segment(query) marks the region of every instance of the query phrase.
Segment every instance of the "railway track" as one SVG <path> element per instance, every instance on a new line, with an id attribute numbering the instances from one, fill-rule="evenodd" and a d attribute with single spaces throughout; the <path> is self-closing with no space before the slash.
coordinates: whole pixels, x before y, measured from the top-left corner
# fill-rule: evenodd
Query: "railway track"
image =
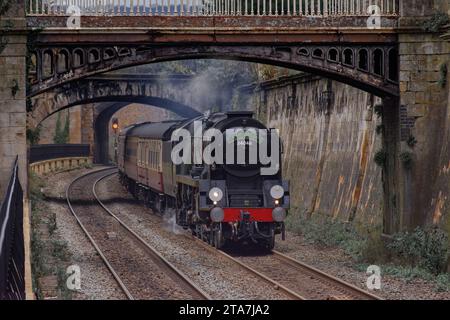
<path id="1" fill-rule="evenodd" d="M 274 250 L 269 253 L 254 252 L 243 255 L 235 252 L 228 253 L 214 248 L 199 238 L 192 236 L 186 236 L 193 238 L 202 246 L 208 250 L 212 250 L 232 261 L 256 276 L 269 283 L 292 299 L 303 300 L 381 300 L 381 298 L 333 276 L 292 258 Z"/>
<path id="2" fill-rule="evenodd" d="M 281 253 L 275 250 L 273 250 L 270 257 L 285 265 L 288 265 L 302 274 L 306 274 L 312 278 L 314 282 L 320 283 L 336 292 L 331 294 L 327 293 L 324 297 L 321 293 L 318 297 L 322 297 L 331 300 L 381 300 L 381 298 L 344 281 L 320 270 Z"/>
<path id="3" fill-rule="evenodd" d="M 236 264 L 243 269 L 269 284 L 284 294 L 291 299 L 300 300 L 380 300 L 380 298 L 370 293 L 310 266 L 276 251 L 262 253 L 258 252 L 255 254 L 250 253 L 244 254 L 237 252 L 226 252 L 213 248 L 209 244 L 198 238 L 187 234 L 183 234 L 187 238 L 194 241 L 204 248 L 222 256 Z M 125 224 L 115 215 L 109 210 L 105 204 L 100 201 L 95 191 L 97 184 L 101 181 L 115 174 L 112 168 L 108 174 L 104 174 L 98 179 L 94 183 L 92 190 L 95 199 L 105 212 L 112 217 L 125 229 L 141 242 L 147 245 L 145 241 Z M 187 277 L 183 277 L 190 285 L 194 286 Z M 157 254 L 157 256 L 165 260 L 161 255 Z M 203 295 L 208 298 L 206 294 Z"/>
<path id="4" fill-rule="evenodd" d="M 210 296 L 195 284 L 125 224 L 105 206 L 97 196 L 96 187 L 100 181 L 116 173 L 116 169 L 111 168 L 92 172 L 77 178 L 69 186 L 66 191 L 67 203 L 71 212 L 101 258 L 128 300 L 140 299 L 180 299 L 209 300 Z"/>
<path id="5" fill-rule="evenodd" d="M 192 239 L 201 246 L 207 250 L 211 251 L 222 256 L 238 265 L 242 268 L 269 284 L 278 290 L 282 292 L 292 300 L 307 300 L 307 298 L 298 293 L 293 290 L 282 284 L 278 281 L 263 273 L 248 265 L 236 258 L 228 254 L 223 251 L 215 249 L 208 244 L 203 241 L 203 240 L 191 235 L 185 235 L 186 238 Z"/>

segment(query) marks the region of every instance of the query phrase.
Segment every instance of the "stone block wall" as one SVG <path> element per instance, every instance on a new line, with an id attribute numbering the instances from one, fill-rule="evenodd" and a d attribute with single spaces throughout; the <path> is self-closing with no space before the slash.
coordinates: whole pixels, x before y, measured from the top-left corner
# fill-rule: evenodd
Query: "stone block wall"
<path id="1" fill-rule="evenodd" d="M 0 38 L 2 45 L 0 49 L 0 157 L 0 199 L 3 198 L 15 159 L 19 155 L 20 166 L 19 173 L 22 186 L 27 191 L 27 155 L 26 132 L 26 74 L 25 70 L 26 62 L 26 36 L 14 31 L 14 30 L 23 28 L 25 24 L 23 5 L 23 1 L 16 1 L 8 12 L 4 15 L 0 17 Z M 7 33 L 3 33 L 5 30 L 12 30 Z"/>
<path id="2" fill-rule="evenodd" d="M 92 135 L 92 120 L 88 119 L 93 116 L 89 106 L 76 106 L 61 111 L 52 115 L 40 123 L 40 134 L 38 144 L 53 144 L 56 132 L 58 117 L 60 117 L 61 126 L 64 127 L 66 122 L 67 117 L 69 117 L 69 124 L 70 126 L 68 143 L 73 144 L 79 144 L 83 143 L 83 135 L 84 137 L 84 141 L 90 141 L 88 137 Z"/>
<path id="3" fill-rule="evenodd" d="M 373 105 L 379 101 L 369 94 L 360 90 L 340 83 L 317 77 L 307 75 L 298 77 L 290 77 L 261 84 L 258 88 L 246 88 L 251 93 L 246 103 L 249 108 L 255 108 L 258 117 L 270 127 L 279 129 L 284 143 L 283 170 L 285 177 L 291 181 L 291 198 L 296 212 L 307 214 L 323 214 L 331 216 L 342 221 L 355 221 L 372 225 L 381 225 L 383 217 L 383 190 L 381 176 L 381 170 L 373 161 L 374 155 L 381 147 L 381 136 L 376 133 L 381 121 L 373 112 Z"/>
<path id="4" fill-rule="evenodd" d="M 448 146 L 450 142 L 449 135 L 449 116 L 448 103 L 449 97 L 448 74 L 443 70 L 450 69 L 450 43 L 442 40 L 437 34 L 410 34 L 406 33 L 399 36 L 400 45 L 400 107 L 402 111 L 400 118 L 400 154 L 413 154 L 413 164 L 411 169 L 402 168 L 399 173 L 401 204 L 400 208 L 401 225 L 411 228 L 433 221 L 437 222 L 443 213 L 436 206 L 442 206 L 443 201 L 448 195 L 448 186 L 443 189 L 435 185 L 442 175 L 444 166 L 449 164 Z M 407 141 L 413 137 L 418 143 L 413 146 Z"/>

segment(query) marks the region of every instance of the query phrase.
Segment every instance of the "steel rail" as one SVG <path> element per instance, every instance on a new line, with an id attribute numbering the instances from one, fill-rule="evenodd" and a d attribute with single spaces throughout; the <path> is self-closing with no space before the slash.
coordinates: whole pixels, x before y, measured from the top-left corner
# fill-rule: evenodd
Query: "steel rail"
<path id="1" fill-rule="evenodd" d="M 320 270 L 274 250 L 270 251 L 276 259 L 289 264 L 289 265 L 298 269 L 305 269 L 323 280 L 336 284 L 341 288 L 354 294 L 373 300 L 383 300 L 381 298 L 342 280 L 335 277 Z M 238 259 L 220 250 L 216 249 L 197 237 L 196 236 L 184 234 L 185 237 L 196 242 L 208 250 L 220 255 L 238 265 L 242 268 L 271 285 L 293 299 L 298 300 L 309 300 L 299 294 L 251 267 Z M 110 176 L 114 175 L 116 173 L 112 173 L 100 179 L 100 181 L 105 179 Z M 340 300 L 340 297 L 330 297 L 331 299 Z M 112 213 L 110 214 L 120 222 L 120 220 Z M 101 204 L 105 210 L 109 211 L 104 204 Z M 136 233 L 127 227 L 134 235 Z"/>
<path id="2" fill-rule="evenodd" d="M 66 190 L 66 198 L 69 209 L 79 225 L 95 249 L 110 272 L 115 280 L 129 300 L 135 300 L 134 298 L 119 276 L 110 263 L 102 251 L 88 231 L 78 216 L 73 208 L 70 198 L 70 192 L 74 184 L 82 179 L 92 175 L 100 173 L 104 171 L 109 171 L 113 168 L 106 168 L 108 169 L 103 169 L 88 173 L 77 178 L 72 181 Z"/>
<path id="3" fill-rule="evenodd" d="M 219 254 L 229 260 L 237 264 L 242 268 L 261 279 L 268 283 L 278 290 L 279 290 L 294 300 L 307 300 L 306 298 L 297 293 L 278 282 L 265 275 L 251 267 L 243 263 L 237 259 L 220 250 L 215 249 L 200 239 L 194 236 L 184 235 L 188 238 L 197 242 L 202 246 L 208 250 L 217 254 Z"/>
<path id="4" fill-rule="evenodd" d="M 116 174 L 115 171 L 114 173 L 110 173 L 102 177 L 95 182 L 92 189 L 94 196 L 101 207 L 112 217 L 140 243 L 146 249 L 155 257 L 161 262 L 171 271 L 176 274 L 178 278 L 182 281 L 193 291 L 202 298 L 206 300 L 213 300 L 210 296 L 191 280 L 188 277 L 165 258 L 153 247 L 127 225 L 110 210 L 106 206 L 100 199 L 97 194 L 96 190 L 98 183 L 99 183 L 109 177 Z"/>
<path id="5" fill-rule="evenodd" d="M 342 280 L 334 276 L 324 272 L 316 268 L 286 255 L 275 250 L 271 250 L 274 257 L 296 268 L 305 269 L 310 272 L 325 280 L 336 284 L 345 290 L 360 296 L 367 298 L 371 300 L 381 300 L 383 299 L 375 295 L 353 285 Z M 334 298 L 339 299 L 339 296 Z"/>

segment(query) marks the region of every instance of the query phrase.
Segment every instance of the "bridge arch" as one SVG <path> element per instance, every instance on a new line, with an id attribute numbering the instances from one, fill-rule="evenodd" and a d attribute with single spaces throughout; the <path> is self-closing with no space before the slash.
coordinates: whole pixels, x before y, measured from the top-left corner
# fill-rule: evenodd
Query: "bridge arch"
<path id="1" fill-rule="evenodd" d="M 136 103 L 158 107 L 168 110 L 184 118 L 192 118 L 202 114 L 190 105 L 193 104 L 187 92 L 182 90 L 183 86 L 192 78 L 188 76 L 172 76 L 161 79 L 157 76 L 106 75 L 102 77 L 82 79 L 61 85 L 32 98 L 32 110 L 29 112 L 28 121 L 29 128 L 33 128 L 51 115 L 64 109 L 79 105 L 94 103 L 119 102 L 126 104 Z M 172 86 L 168 86 L 169 82 Z"/>
<path id="2" fill-rule="evenodd" d="M 92 77 L 110 71 L 139 65 L 178 60 L 195 59 L 220 59 L 245 61 L 272 65 L 290 68 L 322 76 L 348 84 L 381 97 L 394 97 L 399 95 L 398 78 L 398 55 L 393 55 L 397 47 L 395 42 L 388 41 L 384 43 L 342 43 L 316 44 L 254 45 L 245 44 L 235 45 L 217 45 L 211 44 L 156 46 L 152 45 L 133 45 L 129 48 L 104 46 L 82 46 L 67 49 L 72 52 L 70 56 L 72 60 L 78 55 L 77 61 L 70 62 L 71 68 L 68 72 L 60 74 L 54 71 L 58 61 L 56 53 L 59 49 L 54 47 L 49 48 L 43 47 L 37 49 L 38 64 L 36 76 L 34 77 L 29 95 L 31 97 L 87 77 Z M 53 72 L 49 78 L 43 76 L 45 72 Z M 53 57 L 45 59 L 41 58 L 43 53 Z M 81 60 L 86 61 L 83 65 L 77 62 Z"/>

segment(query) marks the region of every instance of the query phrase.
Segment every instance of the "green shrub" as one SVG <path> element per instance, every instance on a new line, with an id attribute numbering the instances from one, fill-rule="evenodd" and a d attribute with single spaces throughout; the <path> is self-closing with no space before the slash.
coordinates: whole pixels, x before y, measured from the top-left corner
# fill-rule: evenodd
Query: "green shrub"
<path id="1" fill-rule="evenodd" d="M 445 13 L 441 12 L 438 12 L 433 15 L 430 19 L 426 20 L 423 24 L 422 29 L 427 32 L 431 32 L 434 33 L 439 32 L 440 29 L 444 26 L 450 22 L 449 16 Z"/>
<path id="2" fill-rule="evenodd" d="M 387 275 L 391 275 L 396 277 L 401 278 L 409 282 L 415 279 L 423 279 L 429 281 L 434 280 L 434 276 L 422 268 L 410 266 L 387 265 L 383 267 L 383 273 Z"/>
<path id="3" fill-rule="evenodd" d="M 27 129 L 26 136 L 27 134 L 27 139 L 30 143 L 31 145 L 35 145 L 39 143 L 41 131 L 41 125 L 40 125 L 35 129 Z"/>
<path id="4" fill-rule="evenodd" d="M 413 165 L 413 154 L 410 152 L 404 152 L 400 154 L 400 159 L 405 169 L 411 169 Z"/>
<path id="5" fill-rule="evenodd" d="M 383 104 L 378 104 L 374 106 L 374 112 L 380 119 L 383 115 Z"/>
<path id="6" fill-rule="evenodd" d="M 446 64 L 442 64 L 440 68 L 440 78 L 438 82 L 438 83 L 441 88 L 445 88 L 445 87 L 447 84 L 448 68 Z"/>
<path id="7" fill-rule="evenodd" d="M 410 135 L 407 141 L 407 145 L 411 148 L 414 148 L 416 145 L 418 141 L 417 140 L 413 135 Z"/>
<path id="8" fill-rule="evenodd" d="M 376 130 L 377 135 L 381 135 L 384 131 L 385 126 L 381 124 L 379 125 L 377 125 Z"/>
<path id="9" fill-rule="evenodd" d="M 52 256 L 62 261 L 66 261 L 70 258 L 70 254 L 68 250 L 67 243 L 68 242 L 63 241 L 56 240 L 52 241 Z"/>
<path id="10" fill-rule="evenodd" d="M 449 252 L 448 243 L 448 237 L 445 232 L 438 228 L 434 228 L 426 230 L 418 228 L 413 232 L 406 232 L 395 235 L 392 242 L 388 244 L 388 248 L 392 251 L 392 253 L 397 255 L 401 263 L 405 263 L 412 266 L 416 266 L 424 269 L 436 275 L 446 270 Z"/>
<path id="11" fill-rule="evenodd" d="M 435 227 L 426 229 L 417 228 L 414 232 L 405 232 L 394 235 L 391 242 L 387 243 L 381 237 L 382 231 L 380 226 L 368 228 L 356 227 L 352 224 L 337 221 L 328 216 L 321 214 L 315 214 L 309 218 L 302 214 L 294 213 L 288 217 L 286 224 L 288 230 L 301 235 L 307 243 L 329 247 L 338 247 L 342 249 L 353 258 L 355 269 L 365 273 L 368 266 L 374 264 L 379 265 L 382 269 L 383 274 L 391 275 L 409 282 L 415 279 L 422 279 L 436 283 L 436 291 L 450 291 L 450 275 L 446 273 L 447 263 L 450 254 L 448 237 L 444 231 Z"/>
<path id="12" fill-rule="evenodd" d="M 32 201 L 33 202 L 38 201 L 43 199 L 43 195 L 42 190 L 45 186 L 44 182 L 39 176 L 34 173 L 30 173 L 29 179 L 30 191 L 30 197 Z"/>
<path id="13" fill-rule="evenodd" d="M 356 260 L 361 260 L 366 254 L 367 240 L 357 232 L 354 226 L 350 223 L 339 222 L 322 214 L 314 214 L 310 219 L 306 218 L 305 216 L 291 215 L 287 221 L 287 229 L 302 235 L 307 243 L 330 247 L 335 246 L 342 248 L 345 252 L 351 256 Z"/>
<path id="14" fill-rule="evenodd" d="M 10 0 L 0 0 L 0 15 L 2 15 L 8 11 L 10 7 L 12 2 L 14 1 Z"/>
<path id="15" fill-rule="evenodd" d="M 68 143 L 69 139 L 70 131 L 70 123 L 69 114 L 67 114 L 65 119 L 64 126 L 62 125 L 61 112 L 59 112 L 58 115 L 55 132 L 54 141 L 55 144 L 64 144 Z"/>
<path id="16" fill-rule="evenodd" d="M 50 216 L 48 219 L 48 227 L 49 235 L 52 236 L 57 229 L 57 226 L 56 213 L 51 211 Z"/>
<path id="17" fill-rule="evenodd" d="M 384 168 L 386 164 L 388 155 L 386 151 L 384 149 L 382 150 L 377 151 L 374 157 L 374 162 L 380 167 Z"/>
<path id="18" fill-rule="evenodd" d="M 446 273 L 445 274 L 441 274 L 436 277 L 436 279 L 437 291 L 442 292 L 446 292 L 450 291 L 450 274 Z"/>

